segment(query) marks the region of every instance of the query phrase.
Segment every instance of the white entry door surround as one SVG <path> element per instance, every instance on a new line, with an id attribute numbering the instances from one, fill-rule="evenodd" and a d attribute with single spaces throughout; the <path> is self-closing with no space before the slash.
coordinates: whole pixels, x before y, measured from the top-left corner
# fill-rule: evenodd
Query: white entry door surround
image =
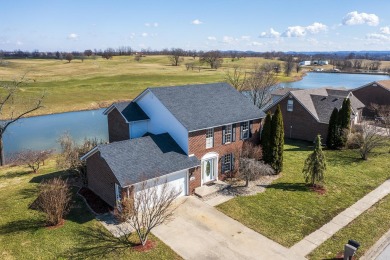
<path id="1" fill-rule="evenodd" d="M 201 160 L 201 172 L 202 184 L 207 183 L 211 181 L 218 180 L 218 154 L 213 152 L 210 152 L 203 156 Z"/>

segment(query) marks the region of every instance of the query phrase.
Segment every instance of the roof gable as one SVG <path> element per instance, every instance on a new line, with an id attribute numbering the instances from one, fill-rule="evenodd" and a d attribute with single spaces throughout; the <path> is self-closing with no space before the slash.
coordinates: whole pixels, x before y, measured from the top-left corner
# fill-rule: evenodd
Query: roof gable
<path id="1" fill-rule="evenodd" d="M 115 107 L 117 109 L 127 122 L 137 121 L 146 120 L 150 119 L 146 114 L 139 106 L 136 102 L 117 102 L 119 103 L 114 103 L 102 113 L 106 115 L 112 111 Z"/>
<path id="2" fill-rule="evenodd" d="M 169 87 L 158 87 L 149 89 L 185 128 L 189 131 L 193 131 L 232 123 L 261 118 L 265 116 L 264 112 L 252 104 L 250 100 L 227 83 L 214 83 L 210 84 L 204 84 Z"/>
<path id="3" fill-rule="evenodd" d="M 122 187 L 137 183 L 146 180 L 162 176 L 174 172 L 195 167 L 200 165 L 199 160 L 195 157 L 188 157 L 172 138 L 168 133 L 156 135 L 150 134 L 146 136 L 139 138 L 105 144 L 96 146 L 96 150 L 99 151 L 101 156 L 106 162 Z"/>

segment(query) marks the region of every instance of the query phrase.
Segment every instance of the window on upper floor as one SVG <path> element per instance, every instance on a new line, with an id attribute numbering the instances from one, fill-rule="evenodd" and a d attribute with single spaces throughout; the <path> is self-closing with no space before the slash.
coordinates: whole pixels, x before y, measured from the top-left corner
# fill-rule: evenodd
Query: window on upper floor
<path id="1" fill-rule="evenodd" d="M 206 132 L 206 148 L 212 148 L 214 143 L 214 130 L 212 127 L 211 129 L 207 129 Z"/>
<path id="2" fill-rule="evenodd" d="M 229 125 L 225 126 L 225 134 L 224 132 L 225 143 L 230 143 L 232 140 L 232 125 Z"/>
<path id="3" fill-rule="evenodd" d="M 247 122 L 242 122 L 240 126 L 240 128 L 241 134 L 240 132 L 241 139 L 248 139 L 250 137 L 249 126 L 249 121 L 245 121 Z"/>
<path id="4" fill-rule="evenodd" d="M 287 111 L 291 111 L 289 112 L 293 111 L 293 101 L 291 98 L 289 101 L 288 99 L 287 107 Z"/>

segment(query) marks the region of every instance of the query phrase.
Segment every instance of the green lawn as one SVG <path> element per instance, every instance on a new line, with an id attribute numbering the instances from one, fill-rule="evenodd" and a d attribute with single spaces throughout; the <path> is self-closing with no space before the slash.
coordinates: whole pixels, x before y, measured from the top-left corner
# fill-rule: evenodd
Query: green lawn
<path id="1" fill-rule="evenodd" d="M 359 242 L 361 245 L 356 254 L 357 258 L 361 257 L 370 247 L 374 245 L 377 240 L 390 229 L 390 196 L 388 195 L 372 207 L 357 218 L 347 226 L 341 230 L 321 245 L 309 255 L 309 259 L 328 259 L 336 256 L 339 252 L 343 250 L 345 244 L 349 239 L 353 239 Z"/>
<path id="2" fill-rule="evenodd" d="M 156 243 L 156 247 L 150 251 L 141 253 L 124 246 L 115 239 L 95 220 L 93 215 L 88 211 L 83 201 L 77 195 L 73 195 L 73 206 L 70 213 L 66 218 L 65 226 L 55 229 L 44 228 L 44 216 L 36 210 L 29 209 L 29 205 L 33 202 L 37 195 L 37 185 L 43 178 L 49 178 L 64 174 L 54 172 L 54 163 L 52 160 L 43 170 L 41 174 L 30 174 L 23 168 L 0 168 L 0 259 L 83 259 L 87 258 L 100 259 L 180 259 L 180 257 L 167 246 L 155 237 L 150 238 Z M 138 241 L 134 235 L 134 242 Z"/>
<path id="3" fill-rule="evenodd" d="M 7 60 L 7 65 L 0 66 L 0 81 L 11 81 L 27 73 L 26 77 L 30 79 L 28 85 L 23 88 L 23 104 L 27 98 L 36 97 L 45 91 L 46 95 L 44 102 L 45 107 L 37 111 L 32 115 L 55 113 L 87 109 L 93 109 L 107 106 L 116 100 L 131 100 L 148 87 L 217 82 L 225 81 L 226 70 L 236 65 L 247 69 L 252 68 L 254 64 L 259 64 L 270 61 L 262 58 L 244 58 L 233 62 L 229 59 L 225 59 L 222 67 L 218 70 L 210 69 L 205 65 L 201 65 L 201 71 L 195 70 L 186 70 L 185 66 L 171 66 L 167 56 L 147 56 L 140 62 L 134 61 L 134 56 L 117 56 L 110 60 L 106 60 L 99 57 L 95 59 L 75 60 L 70 63 L 64 60 L 16 59 Z M 279 81 L 290 81 L 303 74 L 293 73 L 291 77 L 286 77 L 280 73 Z M 187 56 L 183 63 L 192 62 L 198 63 L 198 57 L 195 61 Z"/>
<path id="4" fill-rule="evenodd" d="M 328 164 L 328 169 L 325 176 L 327 193 L 323 195 L 310 191 L 304 183 L 302 172 L 304 161 L 313 148 L 312 144 L 298 141 L 287 140 L 284 155 L 284 170 L 280 178 L 270 185 L 264 193 L 248 197 L 238 197 L 218 206 L 218 209 L 256 231 L 287 247 L 291 246 L 332 219 L 336 215 L 378 186 L 390 177 L 390 155 L 387 148 L 376 150 L 368 161 L 359 160 L 358 150 L 325 151 Z"/>

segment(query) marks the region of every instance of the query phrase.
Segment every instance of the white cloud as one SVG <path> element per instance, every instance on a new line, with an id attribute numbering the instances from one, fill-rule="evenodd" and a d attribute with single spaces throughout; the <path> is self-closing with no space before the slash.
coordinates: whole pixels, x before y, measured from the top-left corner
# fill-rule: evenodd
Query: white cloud
<path id="1" fill-rule="evenodd" d="M 349 13 L 343 18 L 342 23 L 344 25 L 352 25 L 367 24 L 371 26 L 377 26 L 379 23 L 379 18 L 376 14 L 359 13 L 356 11 L 354 11 Z"/>
<path id="2" fill-rule="evenodd" d="M 376 40 L 385 41 L 390 40 L 390 36 L 385 35 L 377 33 L 370 33 L 372 34 L 368 34 L 367 33 L 366 38 L 372 40 Z"/>
<path id="3" fill-rule="evenodd" d="M 380 32 L 384 34 L 390 34 L 390 27 L 388 26 L 384 27 L 382 27 L 380 28 Z"/>
<path id="4" fill-rule="evenodd" d="M 198 19 L 196 19 L 191 22 L 191 23 L 195 25 L 199 25 L 203 23 L 203 22 Z"/>
<path id="5" fill-rule="evenodd" d="M 152 22 L 154 23 L 145 23 L 144 25 L 147 27 L 157 27 L 160 25 L 156 22 Z"/>
<path id="6" fill-rule="evenodd" d="M 263 44 L 263 43 L 255 41 L 251 42 L 251 45 L 254 46 L 262 46 Z"/>
<path id="7" fill-rule="evenodd" d="M 140 35 L 143 37 L 147 37 L 148 35 L 148 33 L 144 32 Z"/>
<path id="8" fill-rule="evenodd" d="M 16 45 L 20 46 L 23 45 L 23 42 L 22 42 L 18 40 L 17 42 L 16 40 Z"/>
<path id="9" fill-rule="evenodd" d="M 67 38 L 73 40 L 77 40 L 79 36 L 75 33 L 72 33 L 68 35 Z"/>
<path id="10" fill-rule="evenodd" d="M 224 36 L 222 42 L 225 43 L 230 44 L 234 42 L 236 40 L 232 37 L 228 36 Z"/>
<path id="11" fill-rule="evenodd" d="M 316 22 L 306 27 L 302 26 L 294 26 L 288 27 L 286 31 L 280 35 L 283 37 L 303 37 L 307 35 L 308 34 L 317 34 L 323 31 L 325 31 L 329 28 L 327 26 L 321 23 Z"/>
<path id="12" fill-rule="evenodd" d="M 270 28 L 269 32 L 262 32 L 260 35 L 261 38 L 278 38 L 280 35 L 280 33 L 276 31 L 272 28 Z"/>
<path id="13" fill-rule="evenodd" d="M 248 41 L 252 38 L 249 36 L 241 36 L 241 40 Z"/>
<path id="14" fill-rule="evenodd" d="M 215 41 L 218 39 L 214 36 L 210 36 L 206 38 L 210 41 Z"/>
<path id="15" fill-rule="evenodd" d="M 316 34 L 327 30 L 327 26 L 321 23 L 316 22 L 314 23 L 313 24 L 306 27 L 307 32 L 311 33 L 312 34 Z"/>

